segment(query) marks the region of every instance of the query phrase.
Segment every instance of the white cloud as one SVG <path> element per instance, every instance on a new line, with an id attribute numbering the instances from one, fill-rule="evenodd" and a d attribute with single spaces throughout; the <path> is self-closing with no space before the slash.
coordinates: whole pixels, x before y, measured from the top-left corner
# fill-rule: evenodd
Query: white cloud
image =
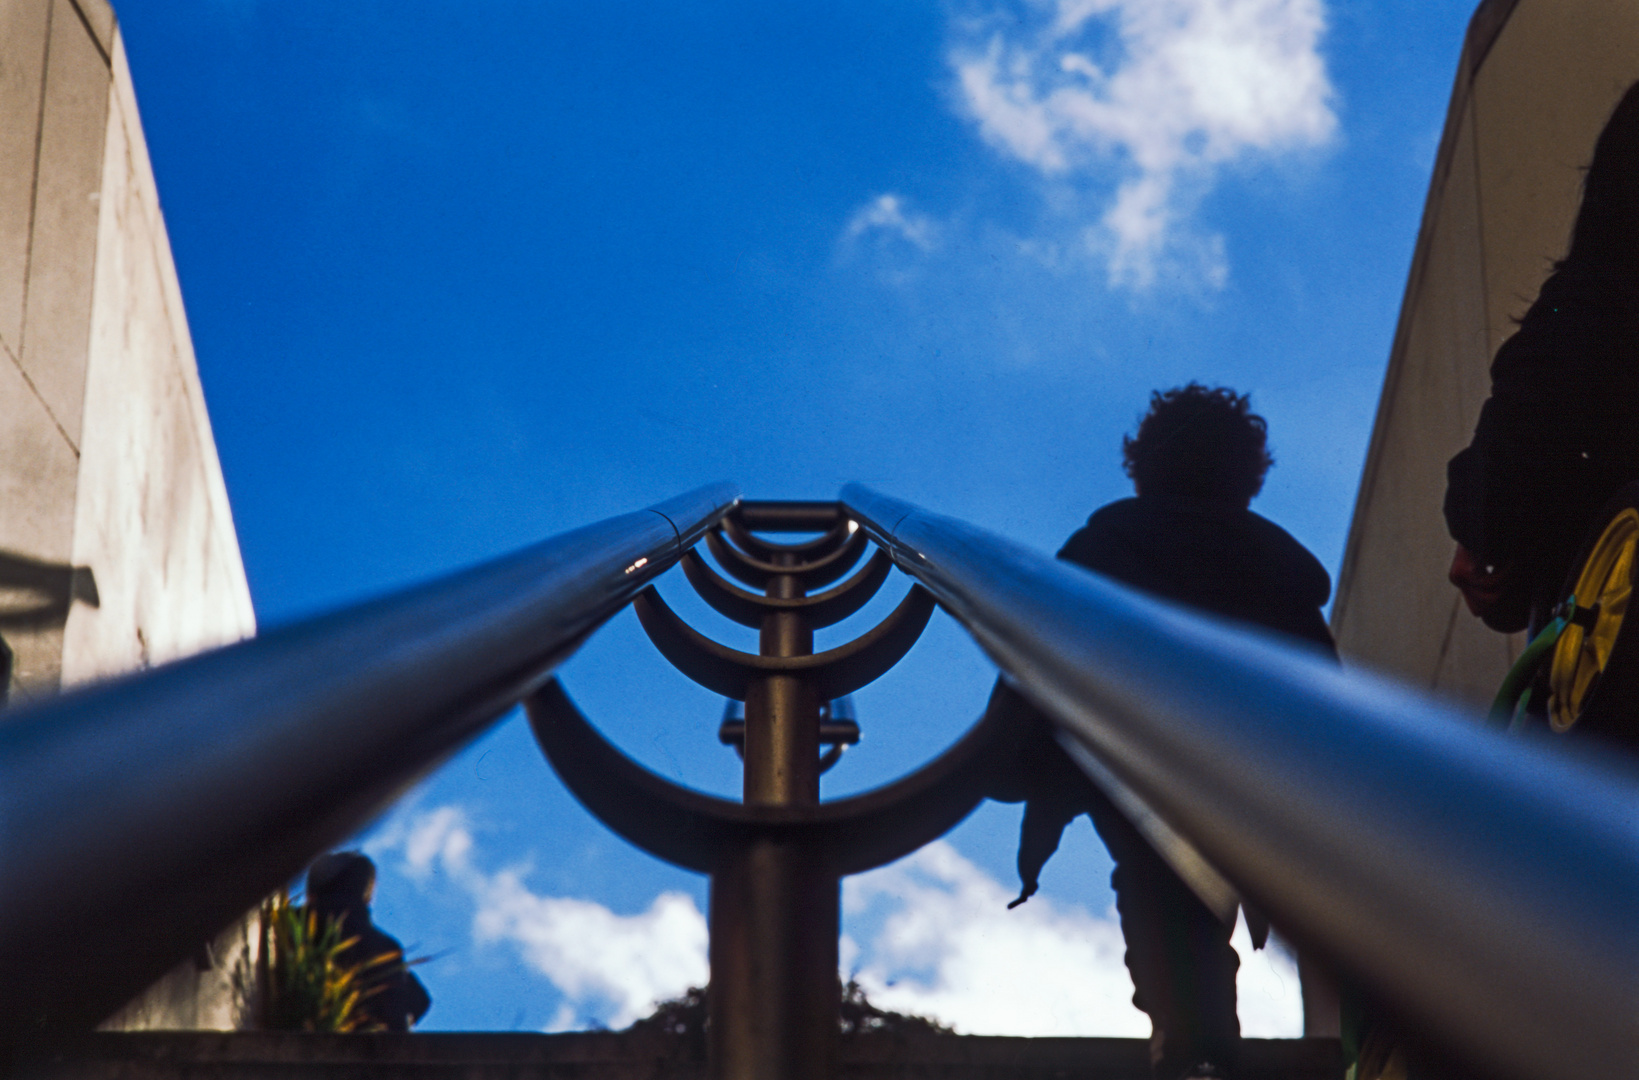
<path id="1" fill-rule="evenodd" d="M 406 870 L 414 879 L 423 880 L 440 864 L 460 878 L 467 878 L 472 872 L 469 857 L 472 846 L 472 838 L 463 814 L 456 806 L 446 806 L 419 816 L 410 825 L 402 840 Z"/>
<path id="2" fill-rule="evenodd" d="M 1099 917 L 1074 904 L 1056 903 L 1040 894 L 1013 912 L 1005 909 L 1013 894 L 942 840 L 890 866 L 845 880 L 843 891 L 845 934 L 840 946 L 843 975 L 857 978 L 872 1002 L 884 1008 L 937 1018 L 962 1032 L 979 1034 L 1148 1036 L 1149 1021 L 1131 1005 L 1132 986 L 1123 963 L 1124 944 L 1113 914 Z M 622 1027 L 649 1012 L 654 1004 L 707 982 L 707 923 L 688 895 L 663 892 L 640 914 L 622 916 L 590 900 L 538 895 L 527 886 L 521 867 L 487 873 L 478 867 L 471 826 L 459 807 L 446 806 L 402 819 L 370 845 L 380 855 L 399 853 L 403 872 L 416 881 L 439 875 L 469 894 L 474 904 L 472 931 L 476 943 L 509 945 L 565 997 L 547 1030 L 590 1026 Z M 1294 964 L 1275 948 L 1253 954 L 1242 925 L 1234 941 L 1243 959 L 1239 983 L 1241 1021 L 1248 1036 L 1289 1037 L 1301 1033 L 1301 1003 Z"/>
<path id="3" fill-rule="evenodd" d="M 643 913 L 623 917 L 592 901 L 539 895 L 529 890 L 520 867 L 487 874 L 474 865 L 471 829 L 459 807 L 447 806 L 418 815 L 400 833 L 388 833 L 377 846 L 402 851 L 405 873 L 419 880 L 440 872 L 470 894 L 474 901 L 473 936 L 478 943 L 510 943 L 527 965 L 547 978 L 566 997 L 548 1030 L 587 1026 L 623 1027 L 651 1011 L 654 1005 L 707 982 L 707 926 L 691 897 L 677 892 L 661 893 Z"/>
<path id="4" fill-rule="evenodd" d="M 1124 947 L 1120 929 L 1112 919 L 1096 917 L 1078 907 L 1057 905 L 1040 896 L 1010 912 L 1005 907 L 1013 894 L 941 840 L 892 865 L 848 880 L 844 885 L 845 915 L 860 916 L 875 904 L 886 904 L 891 911 L 871 940 L 849 944 L 858 957 L 856 977 L 872 1002 L 884 1008 L 938 1018 L 960 1032 L 976 1034 L 1149 1036 L 1149 1020 L 1131 1005 L 1132 986 L 1122 962 Z"/>
<path id="5" fill-rule="evenodd" d="M 924 251 L 932 250 L 936 242 L 936 227 L 931 218 L 924 214 L 908 210 L 903 197 L 893 193 L 886 193 L 878 196 L 859 209 L 851 218 L 844 232 L 844 240 L 853 241 L 868 234 L 882 234 L 896 238 Z"/>
<path id="6" fill-rule="evenodd" d="M 1254 951 L 1244 918 L 1238 923 L 1232 942 L 1242 959 L 1237 981 L 1238 1013 L 1244 1037 L 1262 1038 L 1297 1038 L 1303 1035 L 1302 994 L 1296 965 L 1290 954 L 1274 938 L 1264 950 Z"/>
<path id="7" fill-rule="evenodd" d="M 1219 239 L 1191 237 L 1186 218 L 1222 164 L 1326 143 L 1335 129 L 1331 87 L 1318 46 L 1326 24 L 1322 0 L 1004 0 L 979 15 L 958 20 L 950 57 L 963 108 L 992 146 L 1054 180 L 1108 188 L 1100 224 L 1086 233 L 1087 244 L 1105 254 L 1112 283 L 1142 289 L 1152 282 L 1161 261 L 1182 256 L 1197 264 L 1208 285 L 1222 285 L 1225 268 Z"/>
<path id="8" fill-rule="evenodd" d="M 1013 894 L 941 840 L 888 867 L 846 881 L 844 888 L 845 921 L 858 923 L 887 911 L 878 931 L 865 940 L 844 939 L 843 960 L 875 1004 L 885 1008 L 938 1018 L 963 1033 L 981 1034 L 1148 1037 L 1148 1018 L 1131 1005 L 1132 985 L 1123 963 L 1124 943 L 1114 913 L 1100 918 L 1073 904 L 1055 903 L 1039 894 L 1017 910 L 1005 909 Z M 1243 922 L 1234 940 L 1242 959 L 1238 1008 L 1245 1035 L 1261 1037 L 1292 1037 L 1301 1033 L 1301 1001 L 1295 967 L 1288 956 L 1274 948 L 1253 953 Z"/>
<path id="9" fill-rule="evenodd" d="M 602 1001 L 613 1007 L 600 1018 L 609 1027 L 623 1027 L 651 1011 L 657 1002 L 678 996 L 690 986 L 703 986 L 707 980 L 707 926 L 691 896 L 670 891 L 658 895 L 645 913 L 623 917 L 594 902 L 566 898 L 544 897 L 532 893 L 512 870 L 490 877 L 474 923 L 478 941 L 512 941 L 530 966 L 548 977 L 571 1002 Z"/>

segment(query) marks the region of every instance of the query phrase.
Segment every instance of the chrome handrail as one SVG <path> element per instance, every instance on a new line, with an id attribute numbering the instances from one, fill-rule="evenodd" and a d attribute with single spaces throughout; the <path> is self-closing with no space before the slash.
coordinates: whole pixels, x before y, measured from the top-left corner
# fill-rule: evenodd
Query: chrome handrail
<path id="1" fill-rule="evenodd" d="M 1346 671 L 1267 635 L 1185 612 L 978 529 L 853 483 L 840 495 L 851 516 L 970 631 L 1016 686 L 1055 719 L 1072 756 L 1090 756 L 1196 848 L 1291 938 L 1331 959 L 1341 971 L 1454 1052 L 1511 1076 L 1575 1080 L 1592 1076 L 1639 1076 L 1639 783 L 1633 775 L 1571 747 L 1508 739 L 1482 728 L 1472 716 L 1367 674 Z"/>
<path id="2" fill-rule="evenodd" d="M 178 662 L 73 692 L 0 718 L 0 1048 L 45 1028 L 87 1026 L 100 1021 L 294 875 L 315 855 L 362 827 L 405 789 L 531 692 L 596 628 L 671 565 L 738 502 L 738 491 L 724 483 L 568 533 L 473 569 Z"/>

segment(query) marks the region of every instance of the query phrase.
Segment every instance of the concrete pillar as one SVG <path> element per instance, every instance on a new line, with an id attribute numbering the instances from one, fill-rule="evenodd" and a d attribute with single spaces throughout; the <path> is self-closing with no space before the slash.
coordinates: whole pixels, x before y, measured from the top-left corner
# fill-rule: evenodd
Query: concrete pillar
<path id="1" fill-rule="evenodd" d="M 0 506 L 0 663 L 7 667 L 0 682 L 12 707 L 50 695 L 64 687 L 170 660 L 254 634 L 254 616 L 119 28 L 106 0 L 5 0 L 0 5 Z M 243 1002 L 234 985 L 252 954 L 254 931 L 242 924 L 214 942 L 201 941 L 199 955 L 109 1022 L 114 1027 L 234 1027 Z"/>

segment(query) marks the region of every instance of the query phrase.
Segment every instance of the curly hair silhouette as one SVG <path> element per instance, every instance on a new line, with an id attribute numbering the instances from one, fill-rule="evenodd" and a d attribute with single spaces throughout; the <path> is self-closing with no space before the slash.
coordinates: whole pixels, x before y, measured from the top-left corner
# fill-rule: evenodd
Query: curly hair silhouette
<path id="1" fill-rule="evenodd" d="M 1209 387 L 1192 381 L 1184 386 L 1152 393 L 1148 413 L 1141 418 L 1136 434 L 1122 438 L 1124 468 L 1140 494 L 1171 495 L 1210 499 L 1246 507 L 1259 492 L 1273 459 L 1267 448 L 1267 424 L 1262 417 L 1251 412 L 1249 396 L 1225 387 Z"/>

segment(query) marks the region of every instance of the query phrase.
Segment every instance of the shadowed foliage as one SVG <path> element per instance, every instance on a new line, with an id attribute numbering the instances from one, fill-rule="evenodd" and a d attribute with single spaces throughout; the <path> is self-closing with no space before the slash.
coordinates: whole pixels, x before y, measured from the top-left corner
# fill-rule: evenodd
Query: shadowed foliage
<path id="1" fill-rule="evenodd" d="M 369 958 L 357 965 L 344 964 L 341 956 L 358 941 L 358 937 L 342 937 L 341 921 L 332 917 L 321 920 L 316 912 L 292 903 L 287 893 L 279 892 L 262 906 L 264 932 L 270 955 L 263 1027 L 272 1030 L 316 1032 L 344 1032 L 383 1030 L 359 1005 L 382 987 L 374 980 L 404 963 L 401 954 L 392 952 Z"/>

